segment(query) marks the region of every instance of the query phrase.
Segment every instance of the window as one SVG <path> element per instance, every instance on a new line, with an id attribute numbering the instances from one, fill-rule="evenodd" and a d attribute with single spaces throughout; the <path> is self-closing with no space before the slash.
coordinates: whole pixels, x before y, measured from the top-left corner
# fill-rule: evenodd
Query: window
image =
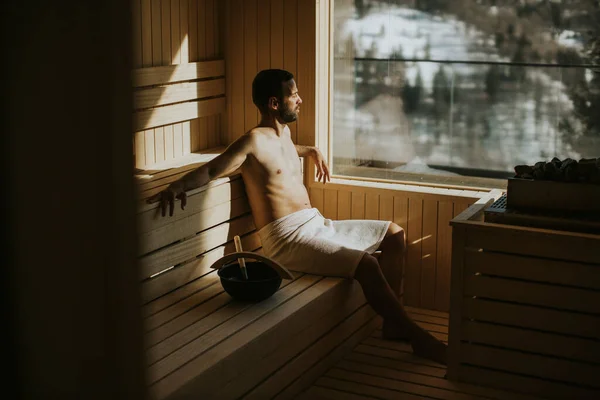
<path id="1" fill-rule="evenodd" d="M 514 176 L 515 165 L 549 161 L 554 157 L 578 159 L 600 157 L 600 68 L 595 69 L 600 63 L 600 7 L 592 0 L 567 1 L 537 0 L 517 1 L 499 0 L 334 0 L 333 19 L 333 93 L 332 166 L 334 175 L 469 186 L 502 187 L 507 177 Z"/>

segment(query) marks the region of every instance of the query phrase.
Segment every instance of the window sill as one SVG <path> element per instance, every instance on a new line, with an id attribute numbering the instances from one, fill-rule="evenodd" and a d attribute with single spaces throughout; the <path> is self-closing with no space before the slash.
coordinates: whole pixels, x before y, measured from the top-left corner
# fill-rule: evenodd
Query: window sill
<path id="1" fill-rule="evenodd" d="M 475 190 L 470 190 L 454 189 L 440 186 L 438 187 L 434 186 L 414 185 L 405 183 L 391 182 L 387 182 L 375 180 L 367 180 L 337 176 L 332 176 L 330 182 L 324 184 L 313 180 L 308 187 L 318 189 L 351 190 L 354 188 L 360 188 L 367 191 L 377 193 L 382 191 L 399 192 L 404 192 L 416 196 L 426 198 L 435 198 L 444 197 L 451 201 L 463 201 L 471 203 L 475 202 L 483 197 L 489 196 L 491 192 L 501 192 L 497 189 Z"/>
<path id="2" fill-rule="evenodd" d="M 425 174 L 402 172 L 384 168 L 352 166 L 343 166 L 336 168 L 335 176 L 341 179 L 403 184 L 417 186 L 461 190 L 480 191 L 487 192 L 496 189 L 506 190 L 507 186 L 507 179 L 492 178 L 468 176 L 452 176 Z"/>

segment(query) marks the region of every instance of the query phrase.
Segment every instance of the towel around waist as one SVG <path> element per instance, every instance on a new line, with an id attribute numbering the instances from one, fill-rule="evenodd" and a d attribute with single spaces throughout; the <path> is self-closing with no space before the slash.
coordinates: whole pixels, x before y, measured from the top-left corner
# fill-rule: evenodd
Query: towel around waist
<path id="1" fill-rule="evenodd" d="M 278 239 L 279 238 L 286 237 L 314 218 L 321 215 L 317 208 L 306 208 L 287 215 L 269 223 L 259 230 L 258 234 L 264 247 L 267 242 Z"/>

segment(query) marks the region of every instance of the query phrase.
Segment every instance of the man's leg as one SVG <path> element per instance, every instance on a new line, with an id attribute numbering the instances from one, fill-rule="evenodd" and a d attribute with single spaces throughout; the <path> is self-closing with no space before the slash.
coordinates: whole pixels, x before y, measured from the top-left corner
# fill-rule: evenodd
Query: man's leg
<path id="1" fill-rule="evenodd" d="M 386 280 L 379 263 L 377 259 L 370 255 L 366 254 L 361 260 L 356 270 L 354 278 L 360 283 L 366 298 L 369 303 L 378 314 L 382 316 L 388 325 L 397 329 L 397 337 L 405 337 L 410 340 L 415 354 L 425 357 L 444 364 L 446 363 L 446 346 L 416 324 L 409 318 L 392 289 Z"/>
<path id="2" fill-rule="evenodd" d="M 400 294 L 403 276 L 404 261 L 406 252 L 405 233 L 401 227 L 392 222 L 389 226 L 384 239 L 377 250 L 381 252 L 378 260 L 383 273 L 388 283 L 398 298 Z"/>

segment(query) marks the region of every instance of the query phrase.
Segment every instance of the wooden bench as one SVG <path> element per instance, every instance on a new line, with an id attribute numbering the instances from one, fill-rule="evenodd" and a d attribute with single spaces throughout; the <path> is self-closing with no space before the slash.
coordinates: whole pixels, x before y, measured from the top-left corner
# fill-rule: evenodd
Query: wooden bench
<path id="1" fill-rule="evenodd" d="M 154 399 L 173 398 L 248 399 L 291 398 L 308 386 L 363 338 L 369 335 L 380 321 L 366 302 L 358 283 L 340 279 L 296 273 L 293 281 L 284 280 L 279 291 L 270 298 L 256 304 L 234 301 L 223 290 L 216 272 L 208 267 L 217 259 L 234 251 L 233 236 L 240 235 L 245 250 L 260 252 L 261 244 L 255 229 L 240 174 L 217 180 L 188 193 L 188 204 L 184 212 L 177 203 L 173 217 L 161 217 L 157 206 L 140 203 L 138 216 L 140 237 L 139 250 L 143 291 L 142 313 L 144 317 L 147 378 L 151 395 Z M 140 181 L 140 186 L 147 197 L 182 171 L 180 167 L 157 173 Z"/>

